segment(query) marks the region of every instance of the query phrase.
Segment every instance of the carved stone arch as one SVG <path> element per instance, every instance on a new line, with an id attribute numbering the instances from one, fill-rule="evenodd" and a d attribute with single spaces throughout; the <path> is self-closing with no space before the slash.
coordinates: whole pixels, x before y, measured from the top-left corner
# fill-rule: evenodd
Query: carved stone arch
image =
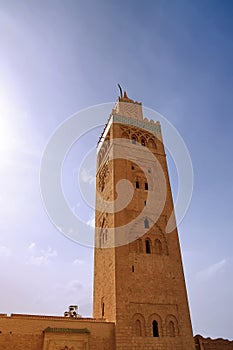
<path id="1" fill-rule="evenodd" d="M 124 131 L 121 136 L 121 137 L 125 139 L 129 139 L 129 134 L 128 133 Z"/>
<path id="2" fill-rule="evenodd" d="M 140 138 L 140 142 L 142 146 L 147 146 L 147 144 L 146 137 L 142 135 Z"/>
<path id="3" fill-rule="evenodd" d="M 137 133 L 133 133 L 131 136 L 132 143 L 135 144 L 138 142 L 138 138 L 136 134 Z"/>
<path id="4" fill-rule="evenodd" d="M 164 336 L 163 335 L 162 320 L 160 316 L 156 313 L 154 313 L 150 315 L 148 319 L 148 324 L 150 328 L 150 336 L 154 337 L 153 330 L 154 332 L 153 326 L 153 322 L 155 321 L 157 322 L 158 332 L 158 337 Z"/>
<path id="5" fill-rule="evenodd" d="M 143 315 L 139 313 L 137 313 L 133 315 L 132 321 L 132 325 L 133 335 L 136 336 L 140 336 L 145 337 L 145 319 Z"/>
<path id="6" fill-rule="evenodd" d="M 148 148 L 152 149 L 156 149 L 157 148 L 156 144 L 152 138 L 149 138 L 148 143 Z"/>
<path id="7" fill-rule="evenodd" d="M 163 249 L 162 244 L 159 238 L 156 238 L 154 244 L 154 250 L 155 254 L 162 255 L 163 253 Z"/>
<path id="8" fill-rule="evenodd" d="M 170 314 L 166 317 L 166 322 L 165 320 L 166 326 L 166 335 L 172 337 L 178 336 L 179 334 L 179 330 L 178 321 L 176 317 L 174 315 Z"/>
<path id="9" fill-rule="evenodd" d="M 161 242 L 162 244 L 162 250 L 164 255 L 169 255 L 168 246 L 166 238 L 164 234 L 160 234 L 159 233 L 158 238 Z"/>
<path id="10" fill-rule="evenodd" d="M 151 237 L 146 236 L 148 237 L 145 237 L 144 244 L 145 242 L 144 246 L 145 252 L 147 254 L 151 254 L 153 253 L 152 242 L 150 238 Z"/>
<path id="11" fill-rule="evenodd" d="M 155 234 L 155 242 L 154 240 L 155 246 L 155 253 L 156 251 L 156 239 L 157 239 L 161 242 L 162 248 L 162 254 L 167 255 L 169 254 L 167 241 L 165 235 L 162 230 L 160 226 L 157 224 L 155 224 L 153 228 L 153 234 Z"/>

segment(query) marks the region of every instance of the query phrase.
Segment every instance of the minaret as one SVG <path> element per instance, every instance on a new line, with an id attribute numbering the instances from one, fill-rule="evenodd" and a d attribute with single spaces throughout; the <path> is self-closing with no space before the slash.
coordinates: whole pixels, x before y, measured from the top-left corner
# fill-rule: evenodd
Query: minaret
<path id="1" fill-rule="evenodd" d="M 142 104 L 132 100 L 124 93 L 118 100 L 110 115 L 99 141 L 97 151 L 96 192 L 96 213 L 94 277 L 94 317 L 106 319 L 116 324 L 115 332 L 116 350 L 148 349 L 171 350 L 195 350 L 194 343 L 178 236 L 176 226 L 170 234 L 166 232 L 167 223 L 172 214 L 174 209 L 160 124 L 143 117 Z"/>

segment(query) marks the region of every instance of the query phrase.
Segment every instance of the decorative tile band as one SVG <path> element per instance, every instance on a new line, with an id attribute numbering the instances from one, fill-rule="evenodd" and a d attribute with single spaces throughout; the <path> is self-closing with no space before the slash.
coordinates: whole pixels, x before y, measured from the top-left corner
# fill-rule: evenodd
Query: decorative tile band
<path id="1" fill-rule="evenodd" d="M 137 127 L 147 130 L 156 134 L 161 134 L 161 129 L 160 125 L 153 122 L 152 122 L 141 120 L 134 119 L 129 117 L 121 116 L 117 114 L 112 114 L 112 118 L 111 119 L 113 118 L 112 122 L 119 123 L 120 123 Z"/>

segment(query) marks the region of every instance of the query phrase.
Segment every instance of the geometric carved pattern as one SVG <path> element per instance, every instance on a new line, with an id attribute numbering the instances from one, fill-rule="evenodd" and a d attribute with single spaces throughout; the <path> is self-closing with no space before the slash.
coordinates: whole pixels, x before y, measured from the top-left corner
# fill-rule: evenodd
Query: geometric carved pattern
<path id="1" fill-rule="evenodd" d="M 109 171 L 108 165 L 106 163 L 103 168 L 101 170 L 99 176 L 99 188 L 101 192 L 103 191 L 106 183 L 108 179 Z"/>

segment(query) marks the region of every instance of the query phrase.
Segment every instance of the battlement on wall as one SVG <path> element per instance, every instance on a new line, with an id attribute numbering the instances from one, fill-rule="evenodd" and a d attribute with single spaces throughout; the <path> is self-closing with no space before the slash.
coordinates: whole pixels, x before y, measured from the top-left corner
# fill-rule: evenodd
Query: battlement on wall
<path id="1" fill-rule="evenodd" d="M 233 350 L 233 340 L 224 339 L 220 338 L 214 339 L 209 338 L 211 337 L 205 338 L 200 335 L 196 335 L 194 338 L 196 349 L 197 350 Z"/>
<path id="2" fill-rule="evenodd" d="M 33 320 L 31 319 L 38 320 L 56 320 L 76 322 L 78 321 L 79 323 L 80 321 L 87 322 L 85 321 L 92 322 L 100 322 L 102 323 L 107 321 L 103 318 L 100 319 L 88 317 L 73 318 L 69 318 L 62 316 L 43 315 L 23 314 L 15 314 L 13 313 L 9 315 L 5 314 L 0 314 L 0 318 L 13 319 L 28 319 Z"/>

